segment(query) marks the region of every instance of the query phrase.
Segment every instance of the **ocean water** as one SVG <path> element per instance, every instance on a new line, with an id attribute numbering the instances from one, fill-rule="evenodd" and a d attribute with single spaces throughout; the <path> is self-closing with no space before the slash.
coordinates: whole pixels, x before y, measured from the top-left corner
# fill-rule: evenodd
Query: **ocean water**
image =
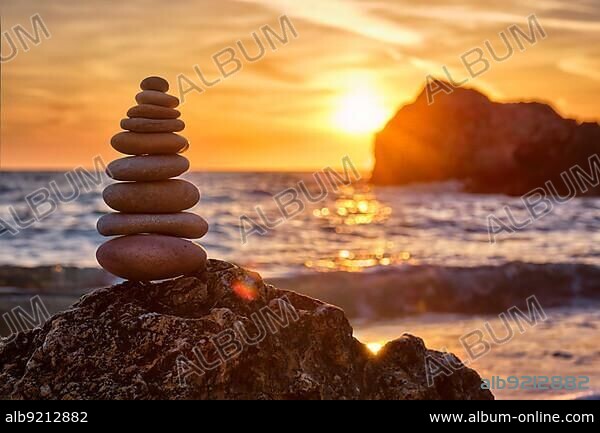
<path id="1" fill-rule="evenodd" d="M 595 272 L 600 263 L 600 198 L 575 198 L 516 233 L 499 235 L 495 244 L 489 243 L 488 215 L 504 216 L 502 209 L 507 205 L 518 222 L 528 218 L 528 211 L 519 198 L 496 195 L 476 195 L 461 192 L 461 185 L 455 182 L 397 187 L 374 187 L 363 181 L 336 188 L 321 174 L 321 183 L 310 173 L 189 173 L 184 177 L 199 187 L 203 197 L 193 211 L 210 221 L 209 234 L 199 241 L 212 257 L 231 261 L 259 272 L 266 279 L 281 282 L 283 286 L 300 289 L 307 280 L 318 276 L 308 292 L 315 297 L 322 293 L 353 311 L 350 317 L 358 337 L 375 347 L 408 331 L 424 338 L 428 348 L 450 350 L 465 358 L 457 337 L 469 331 L 498 320 L 494 297 L 489 299 L 489 308 L 452 301 L 477 292 L 473 282 L 505 280 L 506 287 L 492 288 L 494 295 L 511 290 L 523 271 L 532 285 L 530 293 L 547 293 L 548 321 L 503 345 L 494 347 L 490 354 L 472 364 L 483 376 L 520 374 L 555 375 L 590 375 L 592 393 L 600 387 L 599 317 L 596 303 L 586 298 L 600 292 L 600 278 L 596 281 Z M 105 239 L 94 230 L 97 218 L 111 210 L 102 202 L 101 184 L 81 193 L 70 203 L 57 202 L 56 211 L 13 236 L 6 232 L 0 238 L 0 266 L 34 268 L 49 266 L 96 268 L 95 250 Z M 0 219 L 13 224 L 12 208 L 23 220 L 33 217 L 24 197 L 39 188 L 49 188 L 52 182 L 66 196 L 73 191 L 64 173 L 0 172 Z M 414 289 L 422 292 L 453 286 L 444 292 L 451 312 L 433 313 L 419 303 L 407 313 L 401 307 L 380 317 L 377 309 L 360 307 L 372 296 L 387 297 L 396 304 L 404 302 L 405 289 L 397 280 L 421 272 Z M 302 203 L 300 213 L 285 219 L 273 196 L 291 188 Z M 249 235 L 244 245 L 239 228 L 242 215 L 264 225 L 258 213 L 264 214 L 272 228 Z M 564 398 L 566 392 L 542 391 L 533 393 L 498 391 L 499 398 Z M 298 182 L 304 183 L 313 198 L 322 193 L 323 199 L 312 203 L 304 196 Z M 562 286 L 561 297 L 551 297 L 558 281 Z M 471 305 L 463 310 L 452 311 L 450 305 Z M 527 287 L 521 289 L 521 305 L 528 292 Z M 294 212 L 298 203 L 285 208 Z M 104 176 L 104 186 L 112 182 Z M 293 193 L 281 198 L 287 202 Z"/>
<path id="2" fill-rule="evenodd" d="M 335 190 L 329 182 L 324 181 L 326 196 L 321 202 L 311 204 L 300 191 L 299 197 L 306 209 L 263 234 L 251 233 L 244 245 L 240 232 L 240 218 L 245 215 L 257 222 L 261 222 L 255 207 L 260 207 L 270 222 L 282 220 L 281 211 L 272 196 L 290 188 L 298 190 L 298 182 L 303 181 L 315 197 L 322 189 L 312 174 L 291 173 L 191 173 L 184 177 L 201 188 L 202 200 L 193 210 L 210 222 L 210 231 L 200 242 L 213 258 L 223 258 L 257 270 L 265 276 L 278 276 L 309 272 L 338 270 L 359 271 L 377 267 L 402 265 L 477 266 L 501 264 L 512 261 L 535 263 L 579 263 L 600 265 L 600 198 L 579 198 L 560 206 L 518 233 L 498 235 L 496 244 L 489 243 L 487 219 L 490 214 L 503 215 L 502 208 L 508 205 L 519 222 L 529 217 L 527 210 L 519 198 L 491 195 L 462 194 L 459 183 L 449 183 L 400 187 L 372 187 L 365 183 Z M 0 264 L 34 266 L 59 264 L 83 267 L 97 267 L 94 251 L 105 239 L 95 231 L 97 218 L 110 211 L 101 198 L 102 185 L 89 192 L 83 191 L 77 199 L 69 203 L 58 203 L 56 211 L 15 236 L 6 233 L 1 237 Z M 0 172 L 0 218 L 12 223 L 11 206 L 24 221 L 32 216 L 24 197 L 37 189 L 49 186 L 53 179 L 63 195 L 69 195 L 73 189 L 63 174 Z M 42 205 L 39 212 L 45 212 L 50 205 Z M 297 208 L 290 204 L 290 212 Z"/>

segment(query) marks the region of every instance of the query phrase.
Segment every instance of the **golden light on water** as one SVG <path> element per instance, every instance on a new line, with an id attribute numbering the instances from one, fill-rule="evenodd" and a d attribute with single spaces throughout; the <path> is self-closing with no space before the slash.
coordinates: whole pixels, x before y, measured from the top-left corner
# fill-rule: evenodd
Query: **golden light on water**
<path id="1" fill-rule="evenodd" d="M 349 226 L 364 225 L 383 222 L 389 218 L 392 213 L 391 207 L 385 205 L 380 202 L 371 194 L 367 192 L 363 193 L 356 193 L 351 188 L 340 195 L 342 196 L 336 200 L 332 208 L 325 207 L 313 210 L 313 215 L 318 218 L 326 219 L 331 225 L 335 226 L 338 233 L 346 232 L 345 226 Z"/>
<path id="2" fill-rule="evenodd" d="M 368 185 L 355 184 L 340 191 L 338 197 L 332 205 L 327 206 L 313 210 L 313 216 L 323 220 L 339 234 L 351 234 L 367 228 L 364 226 L 380 224 L 388 220 L 392 213 L 392 208 L 377 200 L 375 196 Z M 389 242 L 377 242 L 376 246 L 351 249 L 341 249 L 329 256 L 312 260 L 305 261 L 305 266 L 320 272 L 340 271 L 351 272 L 360 272 L 366 269 L 378 266 L 389 266 L 403 263 L 411 259 L 411 254 L 407 251 L 393 252 L 393 244 Z"/>
<path id="3" fill-rule="evenodd" d="M 314 260 L 306 260 L 305 266 L 320 272 L 342 271 L 349 272 L 361 272 L 366 269 L 378 266 L 387 266 L 400 264 L 409 260 L 411 256 L 409 252 L 405 251 L 398 253 L 387 253 L 380 249 L 376 249 L 372 251 L 366 250 L 360 250 L 355 252 L 347 250 L 340 250 L 337 255 L 333 257 Z"/>
<path id="4" fill-rule="evenodd" d="M 374 354 L 377 354 L 381 349 L 384 345 L 384 343 L 382 342 L 368 342 L 370 343 L 366 343 L 367 348 Z"/>

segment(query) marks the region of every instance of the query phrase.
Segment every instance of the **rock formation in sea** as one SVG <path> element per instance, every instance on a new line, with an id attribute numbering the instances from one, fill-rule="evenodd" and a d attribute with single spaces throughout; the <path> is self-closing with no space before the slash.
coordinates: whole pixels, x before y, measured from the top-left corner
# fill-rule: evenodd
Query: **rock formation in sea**
<path id="1" fill-rule="evenodd" d="M 116 134 L 110 142 L 117 151 L 131 156 L 113 161 L 107 168 L 108 175 L 121 182 L 108 186 L 103 193 L 105 203 L 118 212 L 103 216 L 98 222 L 98 231 L 105 236 L 120 236 L 105 243 L 98 249 L 97 258 L 102 267 L 117 276 L 134 281 L 147 281 L 171 278 L 201 270 L 205 265 L 207 255 L 202 247 L 185 239 L 197 239 L 205 235 L 208 229 L 208 223 L 196 214 L 184 211 L 196 205 L 201 197 L 195 185 L 182 179 L 172 179 L 185 173 L 189 167 L 189 161 L 178 153 L 186 151 L 189 145 L 186 139 L 176 133 L 186 128 L 182 120 L 178 119 L 180 112 L 174 108 L 179 105 L 179 99 L 166 93 L 170 87 L 167 81 L 159 77 L 148 77 L 141 82 L 140 87 L 142 91 L 136 95 L 137 104 L 127 112 L 128 118 L 121 121 L 121 127 L 127 131 Z"/>
<path id="2" fill-rule="evenodd" d="M 352 336 L 352 329 L 342 310 L 309 297 L 279 289 L 263 282 L 259 275 L 225 262 L 209 260 L 205 271 L 160 283 L 141 283 L 129 282 L 91 292 L 66 311 L 56 314 L 41 327 L 0 341 L 0 398 L 5 399 L 493 399 L 491 391 L 481 389 L 481 379 L 475 371 L 463 365 L 454 355 L 428 350 L 421 339 L 407 334 L 387 344 L 375 355 Z M 426 360 L 452 374 L 437 376 L 429 387 L 425 366 Z"/>
<path id="3" fill-rule="evenodd" d="M 522 195 L 538 187 L 544 187 L 549 180 L 556 189 L 555 193 L 551 186 L 548 192 L 564 195 L 570 192 L 600 194 L 600 186 L 594 180 L 588 183 L 589 188 L 578 187 L 561 178 L 561 173 L 577 164 L 591 176 L 589 157 L 600 153 L 600 124 L 591 122 L 580 123 L 574 120 L 562 118 L 550 105 L 537 102 L 500 103 L 491 101 L 487 96 L 477 90 L 466 88 L 454 88 L 451 93 L 442 91 L 435 93 L 432 104 L 428 103 L 427 92 L 425 87 L 415 101 L 402 107 L 383 129 L 376 135 L 374 151 L 376 160 L 371 181 L 376 184 L 385 185 L 451 180 L 456 179 L 464 181 L 468 191 L 482 193 L 502 193 L 512 195 Z M 437 82 L 446 89 L 453 88 L 449 83 Z"/>

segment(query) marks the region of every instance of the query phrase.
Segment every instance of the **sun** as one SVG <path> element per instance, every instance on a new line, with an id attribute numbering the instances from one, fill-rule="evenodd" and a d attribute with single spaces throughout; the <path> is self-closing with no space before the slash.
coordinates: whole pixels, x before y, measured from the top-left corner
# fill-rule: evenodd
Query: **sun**
<path id="1" fill-rule="evenodd" d="M 367 348 L 374 354 L 376 354 L 381 350 L 384 345 L 384 343 L 382 342 L 370 342 L 366 344 Z"/>
<path id="2" fill-rule="evenodd" d="M 334 120 L 335 126 L 347 133 L 372 133 L 382 128 L 387 117 L 387 112 L 381 101 L 373 91 L 365 89 L 355 90 L 343 96 L 339 104 L 339 109 L 335 112 Z"/>

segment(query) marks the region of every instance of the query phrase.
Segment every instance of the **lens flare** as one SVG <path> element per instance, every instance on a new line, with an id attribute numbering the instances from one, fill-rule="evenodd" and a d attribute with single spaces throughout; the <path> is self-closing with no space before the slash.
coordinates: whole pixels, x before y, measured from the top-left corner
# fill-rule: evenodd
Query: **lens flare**
<path id="1" fill-rule="evenodd" d="M 258 296 L 258 289 L 253 281 L 249 284 L 238 280 L 232 283 L 232 288 L 235 294 L 242 299 L 247 301 L 251 301 L 255 300 Z"/>

